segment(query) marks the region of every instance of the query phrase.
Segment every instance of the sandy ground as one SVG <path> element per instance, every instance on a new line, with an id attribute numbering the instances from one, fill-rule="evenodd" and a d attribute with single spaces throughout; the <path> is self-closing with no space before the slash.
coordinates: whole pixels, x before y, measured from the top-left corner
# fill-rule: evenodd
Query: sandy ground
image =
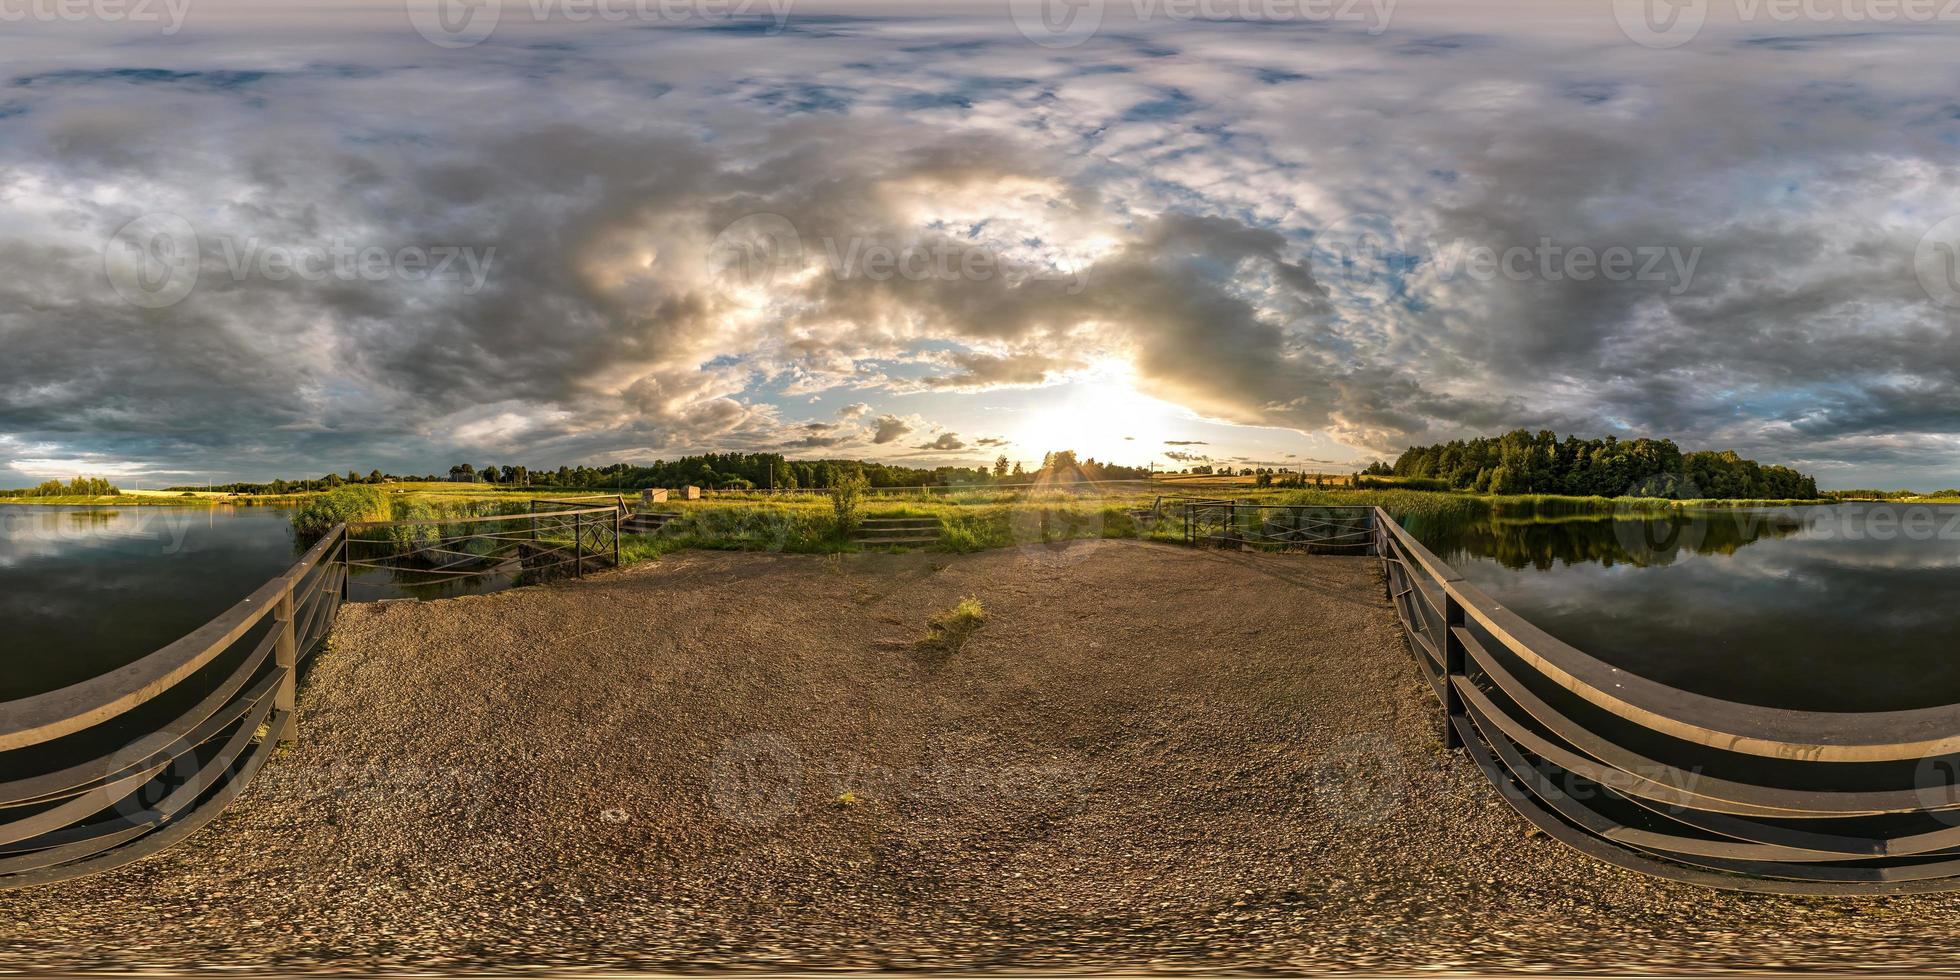
<path id="1" fill-rule="evenodd" d="M 1403 650 L 1371 560 L 1211 553 L 1136 542 L 1090 542 L 956 557 L 923 554 L 822 557 L 694 553 L 587 581 L 477 598 L 350 608 L 301 694 L 302 733 L 222 819 L 184 845 L 140 865 L 81 881 L 0 895 L 0 968 L 467 969 L 569 966 L 644 969 L 851 967 L 1250 970 L 1402 969 L 1663 970 L 1728 967 L 1960 966 L 1950 898 L 1807 901 L 1724 894 L 1653 881 L 1597 864 L 1527 831 L 1465 758 L 1441 751 L 1433 708 Z M 920 648 L 929 617 L 971 594 L 985 605 L 988 623 L 957 652 Z"/>

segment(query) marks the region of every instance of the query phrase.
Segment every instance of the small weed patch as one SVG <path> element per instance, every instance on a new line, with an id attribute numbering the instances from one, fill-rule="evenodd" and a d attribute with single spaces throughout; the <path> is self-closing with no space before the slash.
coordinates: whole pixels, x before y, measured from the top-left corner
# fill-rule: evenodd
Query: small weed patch
<path id="1" fill-rule="evenodd" d="M 985 625 L 985 610 L 976 597 L 964 597 L 953 607 L 934 616 L 928 626 L 928 632 L 919 645 L 923 651 L 935 654 L 941 659 L 958 654 L 974 633 Z"/>

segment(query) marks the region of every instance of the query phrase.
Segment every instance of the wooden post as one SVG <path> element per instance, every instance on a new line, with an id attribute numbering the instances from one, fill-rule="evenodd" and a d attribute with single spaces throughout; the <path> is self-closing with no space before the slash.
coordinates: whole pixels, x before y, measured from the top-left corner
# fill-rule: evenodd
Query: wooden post
<path id="1" fill-rule="evenodd" d="M 276 601 L 273 628 L 276 632 L 274 652 L 276 666 L 284 670 L 284 675 L 275 694 L 275 711 L 288 713 L 288 723 L 281 742 L 293 742 L 297 740 L 296 702 L 297 662 L 298 657 L 294 600 L 290 588 Z"/>
<path id="2" fill-rule="evenodd" d="M 1455 678 L 1466 675 L 1466 650 L 1456 631 L 1466 623 L 1466 616 L 1458 599 L 1446 589 L 1444 600 L 1444 631 L 1442 636 L 1444 659 L 1443 683 L 1444 743 L 1446 749 L 1458 748 L 1463 744 L 1455 726 L 1455 719 L 1463 714 L 1462 699 L 1454 683 Z"/>

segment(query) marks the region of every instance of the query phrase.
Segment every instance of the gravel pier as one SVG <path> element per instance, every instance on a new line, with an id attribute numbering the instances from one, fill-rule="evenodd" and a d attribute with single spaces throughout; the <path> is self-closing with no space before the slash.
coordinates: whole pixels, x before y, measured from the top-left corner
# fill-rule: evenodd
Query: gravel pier
<path id="1" fill-rule="evenodd" d="M 1371 559 L 1214 553 L 1139 542 L 1086 542 L 964 556 L 692 553 L 574 583 L 450 601 L 351 606 L 302 687 L 300 733 L 226 815 L 181 847 L 113 874 L 0 895 L 0 969 L 469 970 L 568 967 L 644 970 L 851 968 L 940 969 L 1679 971 L 1730 967 L 1956 969 L 1955 899 L 1795 900 L 1718 893 L 1650 880 L 1596 863 L 1528 830 L 1462 755 L 1442 751 L 1435 709 L 1401 643 Z M 987 623 L 958 649 L 920 645 L 930 618 L 967 595 L 983 603 Z"/>

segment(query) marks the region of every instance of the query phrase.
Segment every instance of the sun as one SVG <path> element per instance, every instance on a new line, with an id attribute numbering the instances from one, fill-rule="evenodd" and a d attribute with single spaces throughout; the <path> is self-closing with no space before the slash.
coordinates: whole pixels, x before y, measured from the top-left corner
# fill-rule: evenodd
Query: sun
<path id="1" fill-rule="evenodd" d="M 1156 458 L 1165 432 L 1172 422 L 1189 414 L 1181 408 L 1140 393 L 1124 376 L 1087 377 L 1052 389 L 1050 400 L 1027 411 L 1025 421 L 1013 435 L 1015 446 L 1032 453 L 1074 449 L 1080 457 L 1140 466 Z"/>

